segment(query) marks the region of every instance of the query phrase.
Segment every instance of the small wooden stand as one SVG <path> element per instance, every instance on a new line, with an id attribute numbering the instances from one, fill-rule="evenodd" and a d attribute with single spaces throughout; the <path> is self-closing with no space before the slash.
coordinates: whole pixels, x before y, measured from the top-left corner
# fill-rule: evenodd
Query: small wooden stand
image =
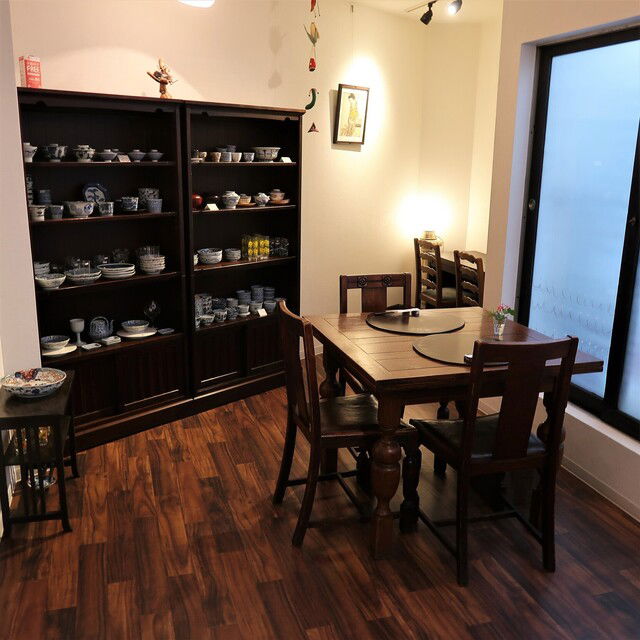
<path id="1" fill-rule="evenodd" d="M 10 536 L 13 523 L 60 519 L 65 531 L 71 531 L 67 508 L 64 469 L 65 465 L 71 466 L 73 477 L 78 477 L 73 419 L 70 407 L 73 372 L 69 372 L 61 389 L 51 396 L 40 399 L 24 400 L 11 396 L 6 390 L 0 388 L 0 436 L 6 431 L 14 431 L 7 444 L 0 446 L 0 502 L 4 527 L 4 536 Z M 22 497 L 23 515 L 12 515 L 8 498 L 6 471 L 8 466 L 19 466 L 21 470 Z M 46 495 L 48 489 L 42 480 L 56 468 L 59 499 L 59 508 L 55 511 L 47 511 Z M 41 428 L 49 428 L 47 441 L 41 441 L 40 432 Z M 68 437 L 68 462 L 64 458 L 64 448 Z"/>

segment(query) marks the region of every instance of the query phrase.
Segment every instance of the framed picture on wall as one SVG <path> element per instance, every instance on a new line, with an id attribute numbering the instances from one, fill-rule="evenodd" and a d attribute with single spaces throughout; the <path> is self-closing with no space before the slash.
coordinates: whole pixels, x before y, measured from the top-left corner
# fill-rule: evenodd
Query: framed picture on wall
<path id="1" fill-rule="evenodd" d="M 333 142 L 340 143 L 363 144 L 365 139 L 366 123 L 369 93 L 369 88 L 343 84 L 339 84 L 336 107 Z"/>

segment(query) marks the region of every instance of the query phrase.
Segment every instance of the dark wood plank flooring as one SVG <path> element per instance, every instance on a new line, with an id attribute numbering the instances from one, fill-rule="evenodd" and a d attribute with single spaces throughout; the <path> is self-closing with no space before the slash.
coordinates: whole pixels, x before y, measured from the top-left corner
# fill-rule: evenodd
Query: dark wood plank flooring
<path id="1" fill-rule="evenodd" d="M 285 420 L 285 390 L 280 389 L 82 453 L 79 458 L 81 478 L 67 482 L 73 532 L 63 535 L 57 522 L 15 526 L 13 538 L 0 544 L 0 638 L 81 639 L 98 638 L 256 639 L 475 638 L 559 639 L 578 638 L 640 639 L 640 526 L 568 473 L 561 472 L 558 501 L 557 538 L 558 571 L 553 575 L 542 572 L 540 548 L 515 520 L 472 524 L 470 539 L 471 564 L 469 588 L 458 587 L 452 559 L 423 525 L 417 533 L 398 537 L 392 558 L 373 562 L 367 550 L 367 525 L 358 522 L 355 510 L 335 483 L 320 484 L 313 519 L 327 518 L 327 525 L 309 531 L 301 551 L 289 544 L 303 489 L 289 490 L 282 506 L 273 507 L 270 500 L 279 463 Z M 431 456 L 425 455 L 420 491 L 426 511 L 453 514 L 453 477 L 443 481 L 433 477 Z M 308 448 L 300 441 L 293 469 L 296 476 L 304 473 Z M 411 415 L 429 416 L 433 407 L 417 407 Z"/>

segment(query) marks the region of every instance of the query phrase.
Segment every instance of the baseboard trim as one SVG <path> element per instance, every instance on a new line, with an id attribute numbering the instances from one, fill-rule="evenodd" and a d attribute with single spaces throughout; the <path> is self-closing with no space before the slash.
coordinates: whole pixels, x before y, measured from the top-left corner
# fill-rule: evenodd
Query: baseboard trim
<path id="1" fill-rule="evenodd" d="M 586 484 L 606 499 L 611 502 L 634 519 L 640 522 L 640 506 L 631 501 L 594 476 L 588 471 L 573 461 L 569 459 L 565 455 L 562 462 L 562 467 L 570 473 Z"/>

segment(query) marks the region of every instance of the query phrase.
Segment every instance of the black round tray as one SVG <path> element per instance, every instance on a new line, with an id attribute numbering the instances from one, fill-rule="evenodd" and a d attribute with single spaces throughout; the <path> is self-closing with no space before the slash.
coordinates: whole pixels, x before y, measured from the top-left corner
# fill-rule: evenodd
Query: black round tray
<path id="1" fill-rule="evenodd" d="M 422 310 L 419 316 L 412 316 L 408 313 L 402 314 L 384 312 L 370 314 L 366 320 L 367 324 L 373 328 L 388 332 L 411 335 L 426 335 L 446 333 L 459 330 L 465 325 L 464 321 L 454 315 L 437 313 L 430 310 Z"/>

